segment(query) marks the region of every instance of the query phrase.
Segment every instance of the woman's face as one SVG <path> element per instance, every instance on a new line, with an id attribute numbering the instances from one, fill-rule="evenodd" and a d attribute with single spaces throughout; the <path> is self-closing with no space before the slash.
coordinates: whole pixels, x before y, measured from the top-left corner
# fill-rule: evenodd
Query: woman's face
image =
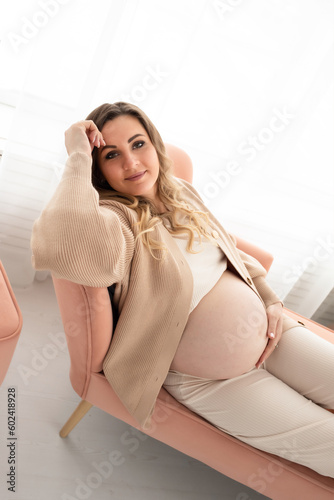
<path id="1" fill-rule="evenodd" d="M 121 193 L 131 194 L 136 196 L 140 195 L 145 196 L 154 202 L 156 199 L 156 183 L 159 172 L 159 162 L 157 153 L 145 129 L 136 117 L 129 115 L 122 115 L 107 122 L 101 130 L 106 146 L 98 148 L 98 159 L 100 168 L 105 178 L 112 188 Z"/>

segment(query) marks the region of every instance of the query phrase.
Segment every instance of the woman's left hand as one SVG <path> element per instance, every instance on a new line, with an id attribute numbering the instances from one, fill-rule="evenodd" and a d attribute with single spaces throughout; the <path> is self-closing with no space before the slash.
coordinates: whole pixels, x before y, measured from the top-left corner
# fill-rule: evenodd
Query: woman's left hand
<path id="1" fill-rule="evenodd" d="M 283 321 L 283 315 L 282 317 L 283 308 L 282 303 L 278 302 L 269 306 L 266 310 L 268 321 L 267 335 L 269 338 L 268 343 L 266 347 L 258 361 L 255 366 L 259 368 L 262 363 L 268 358 L 274 350 L 278 343 L 282 335 Z"/>

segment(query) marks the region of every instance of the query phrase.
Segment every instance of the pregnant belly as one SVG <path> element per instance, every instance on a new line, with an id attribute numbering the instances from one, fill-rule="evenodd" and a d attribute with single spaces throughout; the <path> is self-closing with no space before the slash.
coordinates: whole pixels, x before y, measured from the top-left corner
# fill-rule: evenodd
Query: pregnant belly
<path id="1" fill-rule="evenodd" d="M 264 350 L 268 342 L 267 331 L 267 317 L 263 303 L 253 290 L 236 274 L 229 270 L 226 270 L 213 288 L 202 299 L 191 313 L 172 363 L 170 369 L 200 377 L 214 379 L 223 379 L 232 378 L 247 372 L 252 369 Z"/>

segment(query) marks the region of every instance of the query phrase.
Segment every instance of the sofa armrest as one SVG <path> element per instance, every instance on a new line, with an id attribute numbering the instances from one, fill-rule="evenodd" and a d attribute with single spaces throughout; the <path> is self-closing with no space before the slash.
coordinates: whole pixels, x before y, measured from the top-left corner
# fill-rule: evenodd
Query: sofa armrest
<path id="1" fill-rule="evenodd" d="M 71 362 L 70 373 L 71 384 L 76 392 L 84 399 L 88 386 L 91 373 L 99 373 L 102 369 L 102 364 L 111 342 L 113 327 L 112 309 L 107 288 L 88 287 L 52 276 L 56 295 L 65 333 Z"/>
<path id="2" fill-rule="evenodd" d="M 15 349 L 22 327 L 22 315 L 4 268 L 0 260 L 0 263 L 0 334 L 0 385 L 5 377 Z"/>

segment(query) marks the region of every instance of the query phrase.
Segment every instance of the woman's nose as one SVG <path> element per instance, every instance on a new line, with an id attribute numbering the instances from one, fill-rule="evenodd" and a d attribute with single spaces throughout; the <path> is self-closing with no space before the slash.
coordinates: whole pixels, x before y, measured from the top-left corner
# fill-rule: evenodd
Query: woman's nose
<path id="1" fill-rule="evenodd" d="M 128 153 L 124 158 L 123 166 L 125 169 L 129 169 L 132 168 L 138 164 L 138 160 L 136 158 L 134 154 Z"/>

